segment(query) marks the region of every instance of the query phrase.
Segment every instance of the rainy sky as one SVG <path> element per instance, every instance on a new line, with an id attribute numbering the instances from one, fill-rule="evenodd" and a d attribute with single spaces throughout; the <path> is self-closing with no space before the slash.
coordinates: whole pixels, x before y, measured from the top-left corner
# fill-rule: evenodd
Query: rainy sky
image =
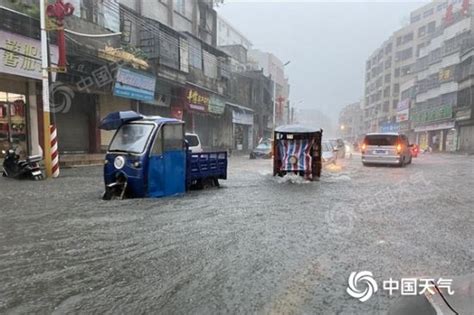
<path id="1" fill-rule="evenodd" d="M 284 62 L 292 60 L 286 69 L 291 85 L 290 99 L 293 103 L 305 108 L 311 107 L 323 111 L 336 123 L 340 109 L 345 105 L 357 101 L 363 97 L 364 81 L 364 68 L 367 57 L 386 39 L 396 30 L 409 22 L 410 11 L 423 5 L 426 1 L 344 1 L 275 1 L 226 0 L 217 10 L 222 16 L 251 40 L 254 48 L 273 52 Z"/>

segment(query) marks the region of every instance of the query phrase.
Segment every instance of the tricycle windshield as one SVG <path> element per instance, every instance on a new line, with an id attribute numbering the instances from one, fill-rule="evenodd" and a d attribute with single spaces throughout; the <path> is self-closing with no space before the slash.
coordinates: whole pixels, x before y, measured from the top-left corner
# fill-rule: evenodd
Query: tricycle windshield
<path id="1" fill-rule="evenodd" d="M 109 151 L 117 151 L 135 153 L 139 154 L 143 152 L 150 136 L 153 130 L 154 126 L 153 124 L 123 124 L 117 131 L 109 147 Z"/>

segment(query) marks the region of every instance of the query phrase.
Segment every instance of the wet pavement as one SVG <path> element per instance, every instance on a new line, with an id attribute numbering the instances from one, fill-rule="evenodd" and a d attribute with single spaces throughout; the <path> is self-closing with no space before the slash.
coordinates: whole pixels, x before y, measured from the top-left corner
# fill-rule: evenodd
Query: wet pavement
<path id="1" fill-rule="evenodd" d="M 233 158 L 230 163 L 229 180 L 220 182 L 222 187 L 193 192 L 177 198 L 108 201 L 100 200 L 102 189 L 101 169 L 96 167 L 63 170 L 60 179 L 41 182 L 17 181 L 0 178 L 0 313 L 149 313 L 204 314 L 227 313 L 320 314 L 379 314 L 385 312 L 395 299 L 380 289 L 368 302 L 360 302 L 346 293 L 348 277 L 352 271 L 370 270 L 379 283 L 382 279 L 430 276 L 455 276 L 474 272 L 474 216 L 473 212 L 474 156 L 421 155 L 405 168 L 387 167 L 362 167 L 359 156 L 327 168 L 319 182 L 304 182 L 297 178 L 282 179 L 271 176 L 271 162 L 264 160 L 249 160 L 243 157 Z"/>

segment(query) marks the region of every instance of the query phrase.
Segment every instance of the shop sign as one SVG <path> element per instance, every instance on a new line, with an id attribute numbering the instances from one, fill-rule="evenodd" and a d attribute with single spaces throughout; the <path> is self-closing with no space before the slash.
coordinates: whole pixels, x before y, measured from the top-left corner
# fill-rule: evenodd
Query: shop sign
<path id="1" fill-rule="evenodd" d="M 192 88 L 187 88 L 186 91 L 186 97 L 185 95 L 186 105 L 187 109 L 190 110 L 201 112 L 208 112 L 209 105 L 210 99 L 208 93 Z"/>
<path id="2" fill-rule="evenodd" d="M 397 111 L 403 111 L 407 109 L 409 109 L 410 101 L 410 99 L 406 99 L 404 100 L 403 100 L 399 102 L 398 101 L 397 107 Z"/>
<path id="3" fill-rule="evenodd" d="M 455 117 L 457 121 L 466 120 L 467 120 L 471 119 L 471 115 L 472 111 L 471 109 L 465 109 L 463 110 L 458 110 L 456 113 Z"/>
<path id="4" fill-rule="evenodd" d="M 142 73 L 132 70 L 124 68 L 119 68 L 117 72 L 116 81 L 114 85 L 113 94 L 116 96 L 143 101 L 150 101 L 154 100 L 156 78 L 149 74 Z"/>
<path id="5" fill-rule="evenodd" d="M 425 111 L 412 113 L 411 116 L 412 121 L 419 123 L 424 123 L 436 121 L 445 119 L 449 119 L 452 118 L 452 106 L 448 105 L 446 105 L 433 109 Z"/>
<path id="6" fill-rule="evenodd" d="M 16 75 L 39 80 L 42 78 L 41 49 L 41 42 L 31 38 L 0 30 L 0 73 L 4 73 Z M 56 45 L 50 45 L 50 61 L 54 66 L 58 60 L 58 49 Z"/>
<path id="7" fill-rule="evenodd" d="M 215 95 L 211 95 L 210 98 L 209 103 L 209 107 L 208 109 L 210 113 L 212 113 L 220 115 L 224 113 L 225 107 L 225 101 L 220 97 Z"/>
<path id="8" fill-rule="evenodd" d="M 453 122 L 445 122 L 443 123 L 433 124 L 425 126 L 417 127 L 415 128 L 415 132 L 420 132 L 438 130 L 447 129 L 451 129 L 455 127 L 455 123 Z"/>
<path id="9" fill-rule="evenodd" d="M 388 133 L 389 132 L 398 132 L 400 129 L 400 124 L 398 123 L 389 122 L 385 122 L 380 125 L 380 132 Z"/>
<path id="10" fill-rule="evenodd" d="M 246 111 L 237 110 L 233 110 L 233 115 L 232 122 L 236 124 L 249 125 L 253 125 L 253 114 L 245 112 Z"/>
<path id="11" fill-rule="evenodd" d="M 409 120 L 409 109 L 404 109 L 406 110 L 398 111 L 397 114 L 396 121 L 399 122 L 401 122 Z"/>

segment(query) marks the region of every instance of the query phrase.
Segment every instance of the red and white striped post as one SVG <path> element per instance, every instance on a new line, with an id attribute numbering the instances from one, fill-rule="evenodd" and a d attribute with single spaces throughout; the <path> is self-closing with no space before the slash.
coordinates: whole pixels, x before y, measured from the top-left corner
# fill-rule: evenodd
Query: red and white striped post
<path id="1" fill-rule="evenodd" d="M 52 171 L 52 175 L 53 179 L 58 177 L 60 172 L 59 167 L 59 156 L 58 151 L 57 134 L 57 130 L 55 126 L 54 125 L 50 125 L 50 129 L 51 149 Z"/>

